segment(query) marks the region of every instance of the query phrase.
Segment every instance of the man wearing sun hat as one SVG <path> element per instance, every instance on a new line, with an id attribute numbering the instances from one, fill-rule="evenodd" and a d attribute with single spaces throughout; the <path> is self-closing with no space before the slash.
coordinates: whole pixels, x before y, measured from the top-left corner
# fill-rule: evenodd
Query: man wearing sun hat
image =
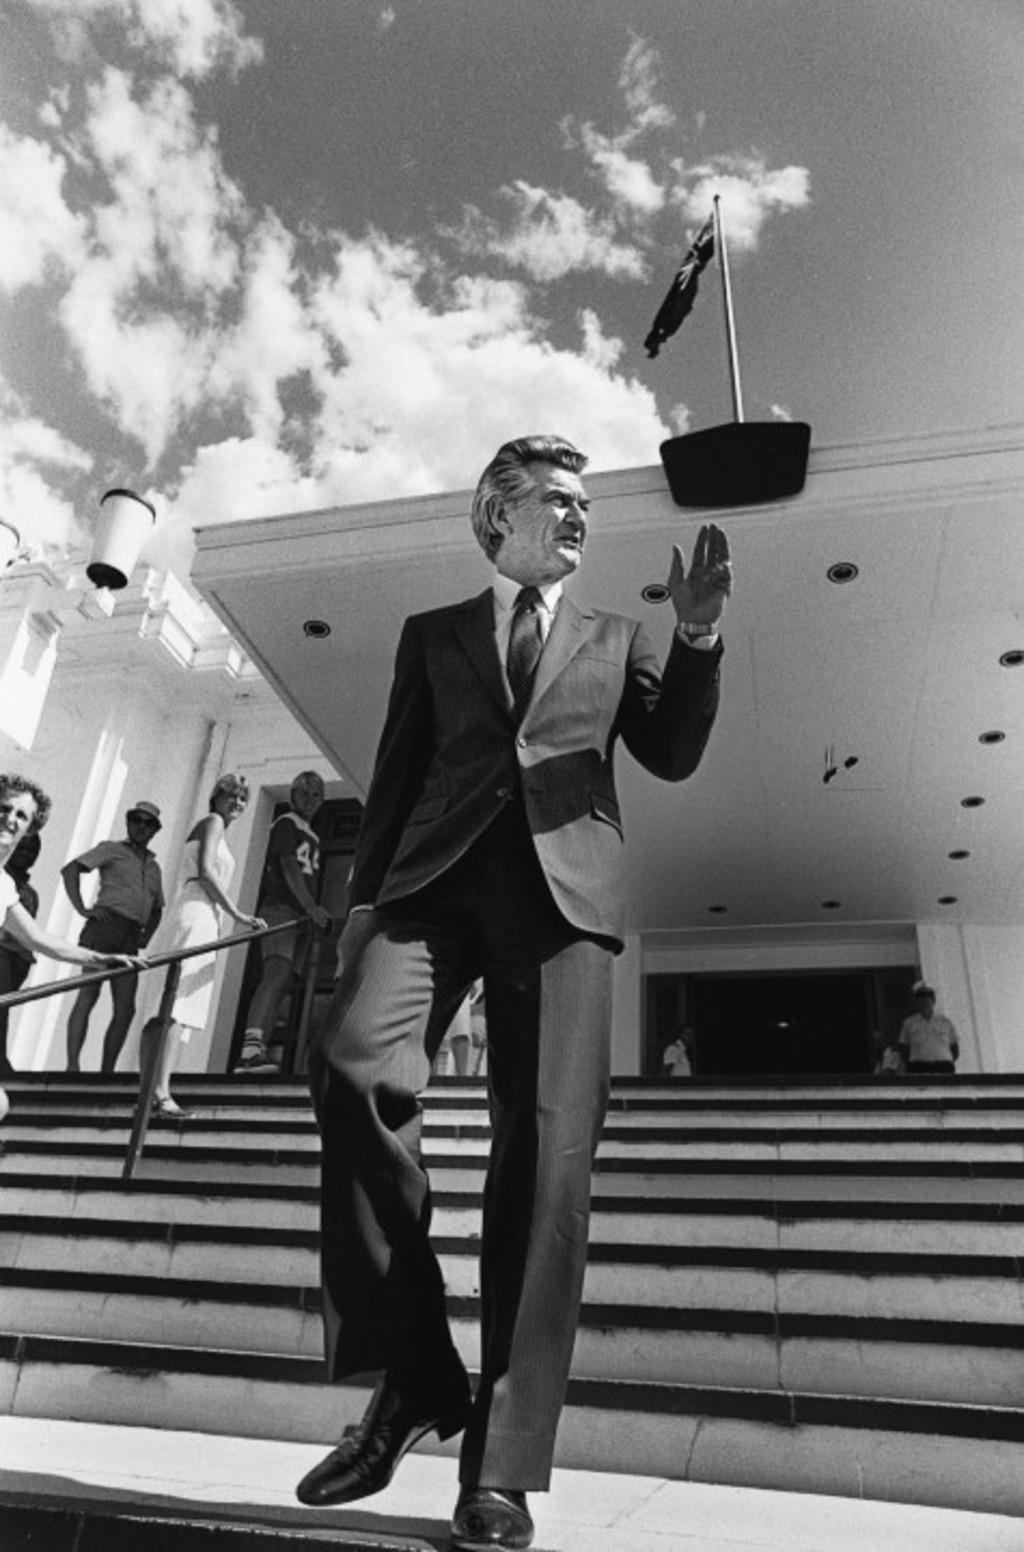
<path id="1" fill-rule="evenodd" d="M 936 996 L 934 989 L 920 979 L 912 988 L 916 1011 L 903 1021 L 898 1038 L 898 1045 L 909 1073 L 941 1075 L 955 1073 L 955 1064 L 959 1056 L 959 1043 L 955 1027 L 949 1018 L 935 1012 Z"/>
<path id="2" fill-rule="evenodd" d="M 137 954 L 148 944 L 161 920 L 164 899 L 160 866 L 148 844 L 161 827 L 159 806 L 145 800 L 137 802 L 126 812 L 126 839 L 103 841 L 65 865 L 61 874 L 71 904 L 87 920 L 78 940 L 81 946 L 104 952 Z M 134 1015 L 138 977 L 134 974 L 118 976 L 109 983 L 114 1010 L 104 1038 L 101 1071 L 113 1072 Z M 101 981 L 80 989 L 67 1024 L 67 1072 L 80 1071 L 80 1056 L 87 1036 L 89 1019 L 102 987 Z M 81 892 L 82 874 L 95 870 L 99 873 L 99 889 L 93 905 L 84 904 Z"/>

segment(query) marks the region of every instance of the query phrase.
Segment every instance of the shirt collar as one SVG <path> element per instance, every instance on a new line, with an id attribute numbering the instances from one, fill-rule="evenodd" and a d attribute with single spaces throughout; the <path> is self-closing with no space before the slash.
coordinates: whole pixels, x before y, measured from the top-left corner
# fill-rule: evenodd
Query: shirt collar
<path id="1" fill-rule="evenodd" d="M 494 576 L 493 589 L 497 606 L 503 612 L 511 612 L 521 588 L 521 584 L 496 571 Z M 554 614 L 563 591 L 563 581 L 559 579 L 553 582 L 538 588 L 542 605 L 549 614 Z"/>

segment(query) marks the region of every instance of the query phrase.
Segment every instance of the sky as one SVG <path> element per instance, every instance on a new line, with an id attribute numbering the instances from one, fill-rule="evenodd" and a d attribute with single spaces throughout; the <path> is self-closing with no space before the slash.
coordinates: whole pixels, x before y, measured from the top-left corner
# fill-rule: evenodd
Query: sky
<path id="1" fill-rule="evenodd" d="M 1024 423 L 1024 6 L 1013 0 L 387 0 L 0 0 L 0 509 L 32 555 L 55 557 L 87 542 L 104 489 L 129 486 L 152 501 L 159 516 L 146 556 L 187 573 L 193 526 L 470 486 L 502 440 L 534 431 L 559 431 L 589 453 L 593 470 L 654 463 L 661 440 L 731 418 L 720 275 L 706 270 L 692 315 L 653 361 L 642 343 L 679 262 L 719 193 L 728 244 L 746 417 L 809 420 L 815 446 Z"/>

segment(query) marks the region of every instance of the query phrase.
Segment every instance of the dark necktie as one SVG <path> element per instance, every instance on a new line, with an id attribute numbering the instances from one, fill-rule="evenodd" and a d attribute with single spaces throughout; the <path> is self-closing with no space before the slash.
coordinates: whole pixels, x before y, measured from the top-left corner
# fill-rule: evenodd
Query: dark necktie
<path id="1" fill-rule="evenodd" d="M 512 692 L 517 720 L 521 718 L 529 699 L 534 675 L 543 645 L 538 608 L 541 593 L 534 585 L 521 588 L 514 605 L 506 663 L 507 675 Z"/>

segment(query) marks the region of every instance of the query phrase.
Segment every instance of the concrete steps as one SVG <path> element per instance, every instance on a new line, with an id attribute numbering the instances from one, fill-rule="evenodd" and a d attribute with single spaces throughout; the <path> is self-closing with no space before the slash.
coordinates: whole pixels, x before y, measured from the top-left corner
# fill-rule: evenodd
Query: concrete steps
<path id="1" fill-rule="evenodd" d="M 957 1082 L 936 1087 L 810 1085 L 793 1093 L 617 1085 L 596 1172 L 592 1241 L 570 1395 L 558 1441 L 565 1467 L 664 1475 L 1024 1512 L 1024 1168 L 1024 1083 Z M 201 1112 L 187 1123 L 154 1126 L 138 1178 L 118 1179 L 130 1119 L 131 1083 L 116 1078 L 80 1085 L 54 1078 L 11 1082 L 12 1112 L 0 1136 L 0 1406 L 15 1413 L 327 1443 L 363 1411 L 363 1389 L 322 1385 L 316 1228 L 317 1136 L 299 1083 L 182 1079 L 178 1098 Z M 445 1270 L 454 1335 L 470 1368 L 478 1362 L 477 1248 L 487 1129 L 482 1088 L 448 1083 L 427 1095 L 425 1139 L 436 1189 L 434 1235 Z"/>

